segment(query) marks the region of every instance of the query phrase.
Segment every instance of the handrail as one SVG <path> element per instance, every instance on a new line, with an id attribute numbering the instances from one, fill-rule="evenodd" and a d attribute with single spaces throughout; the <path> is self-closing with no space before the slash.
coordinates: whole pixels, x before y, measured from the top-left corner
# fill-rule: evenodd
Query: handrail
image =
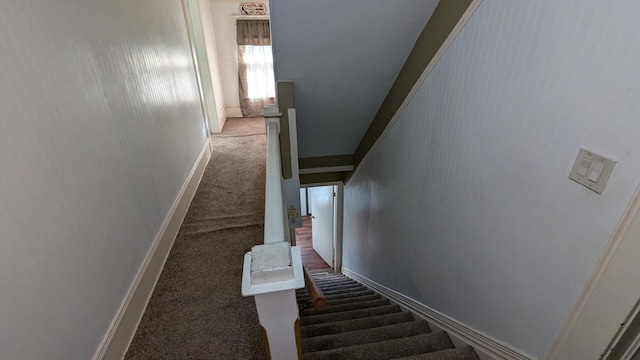
<path id="1" fill-rule="evenodd" d="M 305 287 L 304 276 L 300 248 L 291 245 L 288 221 L 285 211 L 286 205 L 280 150 L 280 141 L 279 136 L 281 112 L 276 108 L 265 108 L 263 114 L 265 118 L 267 138 L 264 244 L 253 247 L 244 257 L 242 281 L 242 296 L 254 296 L 259 321 L 264 333 L 269 358 L 275 360 L 301 359 L 298 307 L 296 301 L 295 290 Z"/>
<path id="2" fill-rule="evenodd" d="M 284 217 L 285 212 L 283 199 L 281 159 L 279 140 L 279 124 L 278 117 L 266 117 L 269 115 L 274 115 L 281 116 L 281 114 L 269 114 L 265 113 L 266 120 L 267 144 L 266 173 L 265 215 L 264 240 L 264 244 L 282 241 L 286 239 L 284 224 L 286 224 Z"/>
<path id="3" fill-rule="evenodd" d="M 305 280 L 305 285 L 310 295 L 312 306 L 316 309 L 322 309 L 326 304 L 326 299 L 324 295 L 313 279 L 310 275 L 306 266 L 303 265 L 304 276 Z"/>

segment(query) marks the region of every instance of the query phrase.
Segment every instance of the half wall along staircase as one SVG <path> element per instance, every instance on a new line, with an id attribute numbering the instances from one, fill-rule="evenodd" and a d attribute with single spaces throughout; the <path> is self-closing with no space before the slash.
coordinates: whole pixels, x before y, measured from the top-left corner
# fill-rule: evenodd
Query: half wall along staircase
<path id="1" fill-rule="evenodd" d="M 327 302 L 324 308 L 316 309 L 311 306 L 311 298 L 309 292 L 305 289 L 296 290 L 297 300 L 300 310 L 300 324 L 303 360 L 375 360 L 379 359 L 430 360 L 480 360 L 472 347 L 456 348 L 446 333 L 442 331 L 432 332 L 425 320 L 415 318 L 410 312 L 404 311 L 397 305 L 359 283 L 341 274 L 325 272 L 317 272 L 311 275 L 318 288 L 322 291 Z"/>

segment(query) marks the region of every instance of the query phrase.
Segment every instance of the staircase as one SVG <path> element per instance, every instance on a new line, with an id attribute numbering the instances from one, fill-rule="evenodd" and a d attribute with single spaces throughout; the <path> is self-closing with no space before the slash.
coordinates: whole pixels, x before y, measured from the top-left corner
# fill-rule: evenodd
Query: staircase
<path id="1" fill-rule="evenodd" d="M 322 309 L 312 309 L 309 294 L 306 289 L 297 290 L 297 299 L 300 310 L 300 324 L 303 356 L 304 360 L 374 360 L 381 359 L 424 360 L 480 360 L 474 350 L 470 347 L 455 348 L 447 334 L 443 331 L 432 332 L 425 320 L 417 320 L 410 312 L 404 311 L 397 305 L 359 283 L 341 274 L 323 272 L 312 275 L 313 279 L 324 294 L 328 304 Z"/>

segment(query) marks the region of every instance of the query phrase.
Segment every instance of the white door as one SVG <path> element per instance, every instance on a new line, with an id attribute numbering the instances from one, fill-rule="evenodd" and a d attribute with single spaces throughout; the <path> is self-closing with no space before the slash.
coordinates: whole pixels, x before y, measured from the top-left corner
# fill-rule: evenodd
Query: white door
<path id="1" fill-rule="evenodd" d="M 334 265 L 334 254 L 333 241 L 334 231 L 333 227 L 334 217 L 334 186 L 323 186 L 319 187 L 308 188 L 309 202 L 310 210 L 312 217 L 312 244 L 313 248 L 324 261 L 333 268 Z"/>

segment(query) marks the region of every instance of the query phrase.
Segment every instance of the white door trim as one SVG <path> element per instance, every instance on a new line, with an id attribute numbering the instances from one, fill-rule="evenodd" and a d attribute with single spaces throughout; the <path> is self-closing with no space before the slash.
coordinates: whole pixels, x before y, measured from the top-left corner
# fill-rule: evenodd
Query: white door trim
<path id="1" fill-rule="evenodd" d="M 571 314 L 565 323 L 547 359 L 553 360 L 574 359 L 591 359 L 606 358 L 610 350 L 613 340 L 617 340 L 618 334 L 624 333 L 629 317 L 640 297 L 640 284 L 637 280 L 637 275 L 640 271 L 640 262 L 637 258 L 640 253 L 640 219 L 640 185 L 633 196 L 602 254 L 593 272 Z"/>
<path id="2" fill-rule="evenodd" d="M 335 264 L 334 271 L 340 273 L 342 266 L 342 256 L 343 234 L 343 216 L 344 194 L 344 184 L 341 182 L 335 185 L 336 191 L 335 203 L 334 224 L 335 241 L 334 256 Z"/>

